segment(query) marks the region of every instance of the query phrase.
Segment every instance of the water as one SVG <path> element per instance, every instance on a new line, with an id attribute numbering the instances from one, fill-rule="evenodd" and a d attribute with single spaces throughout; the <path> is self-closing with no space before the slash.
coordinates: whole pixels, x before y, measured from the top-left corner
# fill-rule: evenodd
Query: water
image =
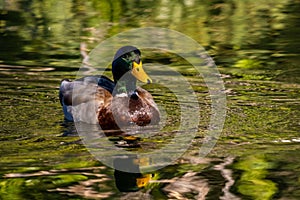
<path id="1" fill-rule="evenodd" d="M 0 94 L 1 123 L 0 140 L 0 199 L 171 199 L 300 199 L 299 177 L 300 161 L 299 110 L 300 96 L 299 45 L 299 1 L 175 1 L 94 1 L 77 2 L 71 1 L 33 1 L 2 1 L 0 25 Z M 85 42 L 90 51 L 100 42 L 120 32 L 133 28 L 153 26 L 170 28 L 182 32 L 199 42 L 215 60 L 225 84 L 227 97 L 227 116 L 223 131 L 215 147 L 206 158 L 202 159 L 198 156 L 199 147 L 202 143 L 208 127 L 211 100 L 206 86 L 203 80 L 195 75 L 195 71 L 187 70 L 188 64 L 172 54 L 146 54 L 143 61 L 150 66 L 156 63 L 176 69 L 190 82 L 199 100 L 200 120 L 198 130 L 188 151 L 174 163 L 158 170 L 142 173 L 146 177 L 152 176 L 151 181 L 142 189 L 131 189 L 135 192 L 123 192 L 116 186 L 129 177 L 139 178 L 143 175 L 121 174 L 97 161 L 88 151 L 82 143 L 73 124 L 64 122 L 58 98 L 58 87 L 61 79 L 66 78 L 74 79 L 82 60 L 79 49 L 80 43 Z M 148 136 L 138 133 L 145 138 L 138 142 L 141 148 L 127 149 L 132 153 L 160 147 L 172 139 L 178 123 L 178 109 L 174 95 L 166 88 L 158 88 L 154 85 L 144 86 L 163 107 L 168 116 L 164 130 Z M 141 170 L 149 164 L 149 160 L 142 161 Z"/>

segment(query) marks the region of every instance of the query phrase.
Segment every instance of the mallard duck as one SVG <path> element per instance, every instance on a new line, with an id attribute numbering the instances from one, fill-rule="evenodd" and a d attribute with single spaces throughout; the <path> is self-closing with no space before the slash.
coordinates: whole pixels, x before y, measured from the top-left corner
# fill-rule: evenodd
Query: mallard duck
<path id="1" fill-rule="evenodd" d="M 115 53 L 112 64 L 112 73 L 114 81 L 104 76 L 88 76 L 72 81 L 66 79 L 62 80 L 59 90 L 59 94 L 60 102 L 63 108 L 64 116 L 67 121 L 80 121 L 94 124 L 99 123 L 102 129 L 117 129 L 125 125 L 136 124 L 140 126 L 151 124 L 157 124 L 160 119 L 160 114 L 157 106 L 153 99 L 152 95 L 144 89 L 136 86 L 137 79 L 138 80 L 144 83 L 153 83 L 149 76 L 145 73 L 142 67 L 141 54 L 140 50 L 133 46 L 124 46 Z"/>

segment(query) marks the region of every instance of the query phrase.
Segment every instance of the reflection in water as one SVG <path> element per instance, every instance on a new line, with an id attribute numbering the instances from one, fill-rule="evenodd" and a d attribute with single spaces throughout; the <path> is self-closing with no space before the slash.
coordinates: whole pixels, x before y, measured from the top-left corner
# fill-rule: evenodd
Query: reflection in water
<path id="1" fill-rule="evenodd" d="M 240 1 L 236 0 L 230 1 L 206 1 L 200 0 L 188 1 L 154 0 L 150 6 L 147 0 L 143 0 L 136 2 L 116 0 L 112 2 L 107 0 L 78 2 L 54 0 L 50 2 L 37 0 L 27 1 L 15 1 L 5 1 L 2 5 L 5 11 L 1 13 L 4 19 L 0 26 L 0 30 L 3 38 L 0 46 L 6 50 L 0 52 L 0 60 L 5 60 L 11 64 L 19 63 L 37 66 L 53 66 L 61 68 L 75 64 L 74 59 L 78 58 L 78 49 L 82 40 L 88 42 L 90 48 L 94 48 L 96 44 L 113 35 L 129 28 L 153 26 L 165 27 L 180 31 L 192 37 L 205 46 L 214 55 L 219 65 L 231 66 L 236 63 L 238 67 L 248 61 L 257 63 L 259 68 L 277 68 L 276 63 L 288 59 L 299 62 L 297 55 L 299 47 L 299 20 L 298 11 L 300 6 L 298 1 Z"/>
<path id="2" fill-rule="evenodd" d="M 136 191 L 140 189 L 149 183 L 150 179 L 151 181 L 152 174 L 146 174 L 144 175 L 140 173 L 139 164 L 140 161 L 137 156 L 131 155 L 121 155 L 118 157 L 114 158 L 114 166 L 115 168 L 114 175 L 117 188 L 122 192 L 129 192 Z M 134 172 L 135 173 L 130 173 L 130 172 Z"/>
<path id="3" fill-rule="evenodd" d="M 215 192 L 222 190 L 225 196 L 220 199 L 240 199 L 229 192 L 232 185 L 230 180 L 233 180 L 232 174 L 225 167 L 232 164 L 233 158 L 227 158 L 222 162 L 215 165 L 211 163 L 208 167 L 203 169 L 203 172 L 191 169 L 199 167 L 201 164 L 188 165 L 189 170 L 180 173 L 180 167 L 176 165 L 166 167 L 170 174 L 162 170 L 157 171 L 151 174 L 134 173 L 124 172 L 125 171 L 135 171 L 138 172 L 140 164 L 145 165 L 146 160 L 139 160 L 135 155 L 120 155 L 114 159 L 114 165 L 118 165 L 118 168 L 123 168 L 123 171 L 118 170 L 114 170 L 113 175 L 113 179 L 107 174 L 106 167 L 102 166 L 73 169 L 55 169 L 23 173 L 13 173 L 5 174 L 4 179 L 1 183 L 7 189 L 14 187 L 15 190 L 19 188 L 15 185 L 17 181 L 19 186 L 25 186 L 15 195 L 16 199 L 26 196 L 26 191 L 35 188 L 37 193 L 44 193 L 46 189 L 49 192 L 48 197 L 54 198 L 59 196 L 63 198 L 65 194 L 71 197 L 74 196 L 91 199 L 103 199 L 116 197 L 129 198 L 141 198 L 150 199 L 155 198 L 155 194 L 165 199 L 205 199 L 209 198 L 211 199 L 216 198 Z M 226 184 L 222 187 L 210 184 L 214 178 L 209 178 L 206 174 L 214 174 L 220 170 L 228 184 Z M 121 193 L 113 192 L 114 184 Z M 0 195 L 5 196 L 0 190 Z M 210 169 L 217 169 L 215 172 Z"/>
<path id="4" fill-rule="evenodd" d="M 223 200 L 228 200 L 228 199 L 232 200 L 236 200 L 241 199 L 235 195 L 234 194 L 230 192 L 230 190 L 234 183 L 235 182 L 233 176 L 233 171 L 230 169 L 226 169 L 227 166 L 232 164 L 234 160 L 234 158 L 232 157 L 228 157 L 224 159 L 224 162 L 219 164 L 220 165 L 215 165 L 214 169 L 217 170 L 219 170 L 226 181 L 226 183 L 224 187 L 223 186 L 222 191 L 224 195 L 219 198 Z"/>
<path id="5" fill-rule="evenodd" d="M 197 172 L 186 172 L 182 177 L 178 177 L 170 180 L 170 184 L 169 184 L 162 189 L 167 193 L 168 198 L 173 199 L 187 199 L 188 196 L 192 195 L 194 199 L 204 200 L 209 191 L 209 187 L 207 181 L 207 180 L 200 178 L 202 177 L 197 176 Z"/>
<path id="6" fill-rule="evenodd" d="M 55 193 L 67 194 L 72 196 L 77 195 L 86 198 L 90 198 L 94 199 L 101 198 L 106 198 L 112 195 L 111 189 L 106 190 L 100 189 L 102 185 L 107 183 L 111 179 L 107 175 L 102 172 L 106 168 L 102 166 L 100 167 L 94 167 L 75 169 L 65 169 L 44 171 L 40 171 L 32 173 L 13 173 L 4 175 L 4 178 L 10 178 L 1 184 L 5 184 L 6 189 L 13 187 L 17 191 L 12 199 L 21 199 L 25 197 L 27 193 L 26 189 L 30 190 L 36 189 L 38 193 L 44 193 L 47 191 L 42 191 L 45 189 L 49 192 L 54 192 L 53 195 L 47 195 L 52 199 L 56 197 Z M 16 189 L 15 185 L 9 185 L 14 183 L 19 181 L 18 185 L 21 187 Z M 5 198 L 7 196 L 1 193 L 1 196 Z M 30 195 L 26 196 L 30 198 Z M 61 195 L 62 198 L 65 195 Z"/>
<path id="7" fill-rule="evenodd" d="M 278 188 L 275 183 L 267 178 L 269 172 L 267 171 L 274 167 L 274 163 L 268 161 L 265 155 L 261 154 L 255 154 L 243 158 L 235 164 L 235 168 L 243 171 L 237 183 L 237 188 L 239 192 L 254 199 L 271 199 L 275 195 L 278 190 Z"/>

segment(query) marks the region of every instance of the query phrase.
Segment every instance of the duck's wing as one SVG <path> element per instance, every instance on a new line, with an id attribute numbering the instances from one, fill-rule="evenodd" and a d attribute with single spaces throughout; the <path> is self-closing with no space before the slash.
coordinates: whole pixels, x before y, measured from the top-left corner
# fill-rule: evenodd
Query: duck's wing
<path id="1" fill-rule="evenodd" d="M 110 92 L 112 95 L 113 89 L 114 91 L 115 84 L 112 80 L 105 76 L 101 75 L 95 75 L 93 76 L 86 76 L 76 80 L 76 81 L 80 81 L 86 83 L 94 83 Z"/>
<path id="2" fill-rule="evenodd" d="M 112 96 L 107 90 L 102 87 L 101 87 L 96 84 L 90 83 L 88 84 L 79 84 L 74 86 L 72 97 L 72 107 L 70 108 L 70 112 L 71 112 L 75 122 L 79 121 L 91 124 L 97 124 L 99 119 L 98 120 L 99 112 L 104 109 L 111 100 Z"/>
<path id="3" fill-rule="evenodd" d="M 61 82 L 61 84 L 59 90 L 59 97 L 61 105 L 65 104 L 66 105 L 72 105 L 72 95 L 75 85 L 82 85 L 95 84 L 103 88 L 109 92 L 111 95 L 113 91 L 115 86 L 115 83 L 111 80 L 108 77 L 99 75 L 100 76 L 89 76 L 83 77 L 74 81 L 73 82 L 67 79 L 63 79 Z"/>
<path id="4" fill-rule="evenodd" d="M 100 78 L 98 80 L 98 86 L 99 86 L 105 89 L 111 93 L 112 94 L 116 84 L 111 80 L 105 76 L 100 76 Z"/>
<path id="5" fill-rule="evenodd" d="M 59 96 L 60 102 L 63 108 L 64 115 L 66 120 L 71 121 L 83 121 L 89 123 L 97 123 L 97 115 L 100 110 L 111 100 L 112 96 L 110 91 L 113 91 L 114 84 L 111 80 L 106 77 L 102 76 L 90 76 L 75 80 L 72 82 L 66 79 L 62 81 L 59 90 Z"/>

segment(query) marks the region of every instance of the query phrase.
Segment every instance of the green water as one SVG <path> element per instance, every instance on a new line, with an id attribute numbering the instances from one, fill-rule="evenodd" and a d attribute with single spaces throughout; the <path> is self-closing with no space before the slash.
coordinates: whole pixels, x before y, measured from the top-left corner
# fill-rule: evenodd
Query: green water
<path id="1" fill-rule="evenodd" d="M 300 61 L 299 57 L 300 41 L 299 1 L 240 0 L 216 1 L 193 0 L 177 1 L 164 0 L 110 1 L 78 1 L 36 0 L 24 1 L 10 0 L 0 2 L 1 13 L 0 22 L 0 114 L 1 118 L 0 139 L 0 199 L 152 199 L 272 199 L 300 199 L 300 134 L 300 104 Z M 92 50 L 102 41 L 122 31 L 149 26 L 169 28 L 183 33 L 199 42 L 214 59 L 225 83 L 227 98 L 227 117 L 222 133 L 215 147 L 204 160 L 197 155 L 209 124 L 210 97 L 203 79 L 195 77 L 195 71 L 189 69 L 189 65 L 171 54 L 153 55 L 144 58 L 143 63 L 158 63 L 169 66 L 183 74 L 193 87 L 199 101 L 200 113 L 200 121 L 198 130 L 188 151 L 179 159 L 171 165 L 153 172 L 153 180 L 142 189 L 134 192 L 121 192 L 117 189 L 114 170 L 104 165 L 93 157 L 81 142 L 73 124 L 64 122 L 63 115 L 58 98 L 58 88 L 61 79 L 66 78 L 74 79 L 81 64 L 80 43 L 86 42 L 88 50 Z M 167 89 L 149 85 L 144 87 L 153 94 L 156 102 L 163 104 L 170 117 L 164 130 L 139 142 L 143 151 L 159 147 L 171 139 L 178 122 L 178 107 L 173 94 Z M 137 148 L 129 151 L 141 151 Z"/>

